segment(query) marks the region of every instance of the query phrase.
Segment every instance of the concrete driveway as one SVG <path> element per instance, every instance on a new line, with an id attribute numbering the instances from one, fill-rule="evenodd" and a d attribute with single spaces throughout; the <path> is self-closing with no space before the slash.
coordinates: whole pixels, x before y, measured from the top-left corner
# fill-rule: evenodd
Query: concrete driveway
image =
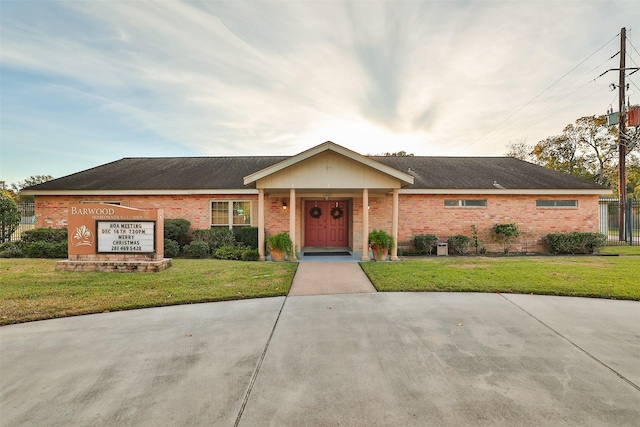
<path id="1" fill-rule="evenodd" d="M 204 425 L 227 426 L 408 426 L 513 425 L 637 426 L 640 419 L 640 311 L 639 302 L 519 295 L 444 293 L 363 293 L 340 295 L 297 296 L 168 307 L 42 321 L 0 328 L 0 422 L 2 426 L 172 426 Z"/>

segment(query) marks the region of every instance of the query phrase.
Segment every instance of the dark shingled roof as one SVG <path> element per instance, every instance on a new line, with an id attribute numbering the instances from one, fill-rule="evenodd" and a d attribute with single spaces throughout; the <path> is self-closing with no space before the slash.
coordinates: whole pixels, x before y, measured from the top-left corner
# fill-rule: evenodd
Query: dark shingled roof
<path id="1" fill-rule="evenodd" d="M 494 189 L 494 182 L 507 189 L 564 189 L 601 190 L 606 188 L 592 182 L 581 179 L 568 174 L 562 173 L 510 157 L 370 157 L 374 160 L 414 176 L 414 184 L 404 188 L 427 189 Z"/>
<path id="2" fill-rule="evenodd" d="M 31 187 L 30 190 L 159 190 L 238 189 L 246 188 L 243 183 L 243 177 L 289 158 L 270 156 L 268 157 L 182 157 L 160 158 L 126 158 Z"/>
<path id="3" fill-rule="evenodd" d="M 32 191 L 90 190 L 177 190 L 240 189 L 247 188 L 242 181 L 244 177 L 289 158 L 285 157 L 268 156 L 264 157 L 183 157 L 161 158 L 126 158 L 31 187 Z M 420 189 L 494 189 L 494 182 L 507 189 L 554 189 L 601 190 L 606 188 L 594 183 L 509 157 L 386 157 L 372 156 L 371 159 L 416 177 L 415 183 L 407 188 Z"/>

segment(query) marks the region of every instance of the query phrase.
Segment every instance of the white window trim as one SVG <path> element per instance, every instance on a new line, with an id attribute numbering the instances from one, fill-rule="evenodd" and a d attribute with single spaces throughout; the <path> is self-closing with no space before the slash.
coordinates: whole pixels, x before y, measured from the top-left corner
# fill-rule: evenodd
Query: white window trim
<path id="1" fill-rule="evenodd" d="M 536 202 L 536 208 L 539 209 L 578 209 L 579 205 L 578 204 L 578 200 L 576 199 L 561 199 L 563 200 L 557 199 L 537 199 Z M 539 206 L 538 203 L 541 202 L 557 202 L 560 201 L 570 201 L 575 202 L 575 206 L 555 206 L 557 205 L 549 206 Z"/>
<path id="2" fill-rule="evenodd" d="M 467 208 L 486 209 L 488 205 L 488 199 L 444 199 L 443 203 L 445 208 L 459 209 L 460 208 Z M 470 206 L 465 205 L 465 201 L 480 201 L 484 202 L 484 206 L 472 205 L 468 205 Z M 447 201 L 455 201 L 459 203 L 456 205 L 446 205 Z"/>
<path id="3" fill-rule="evenodd" d="M 210 228 L 216 227 L 217 228 L 222 227 L 226 227 L 229 229 L 233 229 L 234 225 L 233 222 L 233 203 L 250 203 L 250 213 L 249 224 L 239 224 L 234 226 L 238 227 L 249 227 L 253 225 L 253 202 L 250 200 L 219 199 L 213 199 L 209 201 L 209 214 L 210 218 L 209 223 Z M 227 203 L 227 216 L 228 224 L 212 224 L 212 203 Z"/>

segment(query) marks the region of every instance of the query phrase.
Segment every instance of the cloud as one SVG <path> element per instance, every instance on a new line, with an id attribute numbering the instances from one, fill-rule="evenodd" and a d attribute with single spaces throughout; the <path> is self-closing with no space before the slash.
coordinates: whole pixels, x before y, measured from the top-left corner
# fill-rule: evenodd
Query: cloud
<path id="1" fill-rule="evenodd" d="M 596 67 L 617 50 L 615 42 L 557 86 L 504 124 L 499 124 L 616 34 L 620 27 L 640 20 L 636 2 L 432 1 L 390 2 L 367 1 L 261 2 L 115 1 L 7 2 L 3 4 L 0 57 L 2 70 L 4 145 L 25 137 L 20 130 L 30 126 L 64 129 L 60 146 L 117 144 L 116 138 L 140 152 L 184 153 L 211 155 L 258 154 L 293 154 L 329 139 L 360 152 L 404 150 L 418 154 L 500 155 L 510 139 L 547 137 L 582 115 L 602 113 L 611 101 L 605 82 L 583 86 L 602 72 Z M 30 97 L 20 96 L 19 90 L 29 89 Z"/>

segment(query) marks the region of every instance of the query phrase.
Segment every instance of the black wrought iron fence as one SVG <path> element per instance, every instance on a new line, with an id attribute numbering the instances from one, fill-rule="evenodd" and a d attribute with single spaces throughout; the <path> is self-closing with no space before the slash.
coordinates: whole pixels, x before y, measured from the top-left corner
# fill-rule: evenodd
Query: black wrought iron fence
<path id="1" fill-rule="evenodd" d="M 10 240 L 13 241 L 20 240 L 21 236 L 24 231 L 33 229 L 35 221 L 35 207 L 34 203 L 18 203 L 18 207 L 20 211 L 21 215 L 21 220 L 17 228 L 14 233 L 10 236 Z"/>
<path id="2" fill-rule="evenodd" d="M 620 202 L 614 198 L 602 198 L 599 204 L 599 231 L 607 237 L 607 244 L 612 246 L 621 245 L 640 245 L 640 200 L 636 199 L 629 199 L 623 203 L 624 221 L 625 226 L 623 232 L 620 234 Z"/>

